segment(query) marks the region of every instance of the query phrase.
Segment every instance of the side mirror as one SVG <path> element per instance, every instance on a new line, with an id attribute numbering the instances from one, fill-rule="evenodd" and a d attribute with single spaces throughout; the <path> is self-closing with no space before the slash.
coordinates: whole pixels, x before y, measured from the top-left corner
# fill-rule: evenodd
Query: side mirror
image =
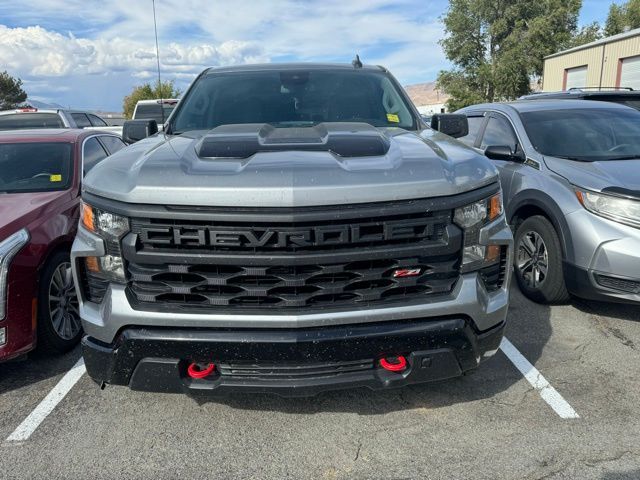
<path id="1" fill-rule="evenodd" d="M 454 138 L 459 138 L 468 135 L 469 131 L 468 120 L 466 115 L 458 114 L 434 114 L 431 118 L 431 128 Z"/>
<path id="2" fill-rule="evenodd" d="M 123 127 L 122 138 L 127 144 L 131 144 L 148 137 L 158 132 L 158 126 L 156 121 L 151 119 L 144 119 L 140 120 L 131 120 L 125 121 Z"/>
<path id="3" fill-rule="evenodd" d="M 499 145 L 500 146 L 495 145 L 486 147 L 484 154 L 487 158 L 495 160 L 516 161 L 521 162 L 525 160 L 525 159 L 521 152 L 513 152 L 509 146 Z"/>

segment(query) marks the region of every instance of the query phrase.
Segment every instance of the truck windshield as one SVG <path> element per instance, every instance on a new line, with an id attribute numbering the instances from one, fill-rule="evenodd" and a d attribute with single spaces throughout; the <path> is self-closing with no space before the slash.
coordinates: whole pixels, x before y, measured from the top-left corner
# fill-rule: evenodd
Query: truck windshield
<path id="1" fill-rule="evenodd" d="M 57 143 L 10 143 L 0 144 L 0 192 L 7 193 L 13 193 L 47 191 L 66 190 L 71 184 L 73 171 L 72 166 L 72 144 L 59 142 Z"/>
<path id="2" fill-rule="evenodd" d="M 0 130 L 32 129 L 37 128 L 64 128 L 65 126 L 60 116 L 55 113 L 15 113 L 13 114 L 0 115 Z"/>
<path id="3" fill-rule="evenodd" d="M 311 69 L 290 71 L 257 71 L 208 74 L 197 81 L 182 101 L 172 122 L 171 131 L 177 133 L 193 130 L 207 130 L 227 124 L 267 123 L 278 127 L 314 125 L 323 122 L 365 122 L 377 127 L 399 127 L 407 129 L 416 129 L 416 122 L 404 97 L 391 79 L 382 72 L 363 70 L 318 70 Z"/>
<path id="4" fill-rule="evenodd" d="M 600 108 L 594 109 L 586 108 L 582 109 L 571 109 L 527 112 L 520 114 L 528 135 L 535 149 L 543 155 L 585 161 L 618 160 L 640 158 L 640 112 L 628 108 L 604 109 Z"/>

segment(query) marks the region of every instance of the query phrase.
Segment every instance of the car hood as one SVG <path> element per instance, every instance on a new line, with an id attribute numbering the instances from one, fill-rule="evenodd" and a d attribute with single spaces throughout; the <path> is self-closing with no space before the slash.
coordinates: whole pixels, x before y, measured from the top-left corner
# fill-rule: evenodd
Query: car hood
<path id="1" fill-rule="evenodd" d="M 575 161 L 550 157 L 545 157 L 545 163 L 551 170 L 565 178 L 571 183 L 577 186 L 596 191 L 606 191 L 620 193 L 640 198 L 640 160 L 619 160 L 588 162 Z"/>
<path id="2" fill-rule="evenodd" d="M 397 128 L 378 129 L 363 123 L 335 123 L 303 128 L 274 128 L 268 125 L 229 125 L 208 131 L 196 131 L 177 136 L 157 135 L 134 144 L 102 162 L 91 171 L 84 180 L 84 192 L 130 203 L 211 206 L 248 206 L 281 207 L 346 204 L 455 195 L 497 181 L 497 173 L 490 161 L 452 138 L 431 130 L 412 132 Z"/>
<path id="3" fill-rule="evenodd" d="M 45 217 L 47 211 L 52 204 L 62 198 L 68 198 L 70 194 L 69 191 L 56 191 L 52 192 L 18 193 L 0 194 L 0 241 L 2 241 L 19 230 L 29 226 L 34 220 Z"/>

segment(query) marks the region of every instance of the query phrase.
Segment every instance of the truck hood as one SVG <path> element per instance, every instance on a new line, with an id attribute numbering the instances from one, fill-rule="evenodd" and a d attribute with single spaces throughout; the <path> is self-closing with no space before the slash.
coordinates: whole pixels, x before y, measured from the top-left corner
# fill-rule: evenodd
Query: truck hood
<path id="1" fill-rule="evenodd" d="M 266 124 L 228 125 L 208 131 L 194 131 L 178 136 L 158 134 L 122 150 L 95 167 L 84 180 L 84 192 L 128 203 L 198 206 L 247 206 L 280 207 L 346 204 L 444 196 L 466 192 L 497 181 L 497 173 L 490 161 L 452 138 L 431 130 L 412 132 L 397 128 L 378 129 L 363 123 L 334 123 L 302 128 L 275 128 Z"/>
<path id="2" fill-rule="evenodd" d="M 69 191 L 57 191 L 53 192 L 19 193 L 4 194 L 0 194 L 0 242 L 21 229 L 27 227 L 36 219 L 43 218 L 51 205 L 62 198 L 69 198 L 70 194 Z"/>
<path id="3" fill-rule="evenodd" d="M 623 194 L 640 198 L 640 160 L 619 160 L 588 162 L 575 161 L 550 157 L 545 157 L 545 162 L 549 169 L 560 175 L 575 185 L 589 190 Z"/>

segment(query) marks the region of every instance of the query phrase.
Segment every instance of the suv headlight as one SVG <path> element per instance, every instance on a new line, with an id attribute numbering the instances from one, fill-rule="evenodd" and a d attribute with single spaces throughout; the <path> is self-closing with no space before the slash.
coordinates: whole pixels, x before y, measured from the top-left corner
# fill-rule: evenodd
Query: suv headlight
<path id="1" fill-rule="evenodd" d="M 85 266 L 87 271 L 97 275 L 102 275 L 110 280 L 122 283 L 126 282 L 126 278 L 120 245 L 120 240 L 125 234 L 129 232 L 129 222 L 127 218 L 113 213 L 103 211 L 83 202 L 82 206 L 81 225 L 87 230 L 99 236 L 105 240 L 105 255 L 100 257 L 85 257 Z"/>
<path id="2" fill-rule="evenodd" d="M 593 192 L 576 187 L 575 190 L 577 198 L 584 208 L 595 214 L 633 227 L 640 228 L 640 201 L 628 198 Z"/>
<path id="3" fill-rule="evenodd" d="M 29 240 L 29 234 L 26 229 L 22 229 L 9 237 L 0 243 L 0 320 L 4 319 L 6 315 L 8 273 L 11 262 L 14 257 L 18 252 Z"/>
<path id="4" fill-rule="evenodd" d="M 454 223 L 464 229 L 464 245 L 462 263 L 462 271 L 466 272 L 482 268 L 487 265 L 499 261 L 501 249 L 500 245 L 481 245 L 479 242 L 480 229 L 486 225 L 500 217 L 503 213 L 503 207 L 502 192 L 500 191 L 492 196 L 465 206 L 457 208 L 454 213 Z"/>

